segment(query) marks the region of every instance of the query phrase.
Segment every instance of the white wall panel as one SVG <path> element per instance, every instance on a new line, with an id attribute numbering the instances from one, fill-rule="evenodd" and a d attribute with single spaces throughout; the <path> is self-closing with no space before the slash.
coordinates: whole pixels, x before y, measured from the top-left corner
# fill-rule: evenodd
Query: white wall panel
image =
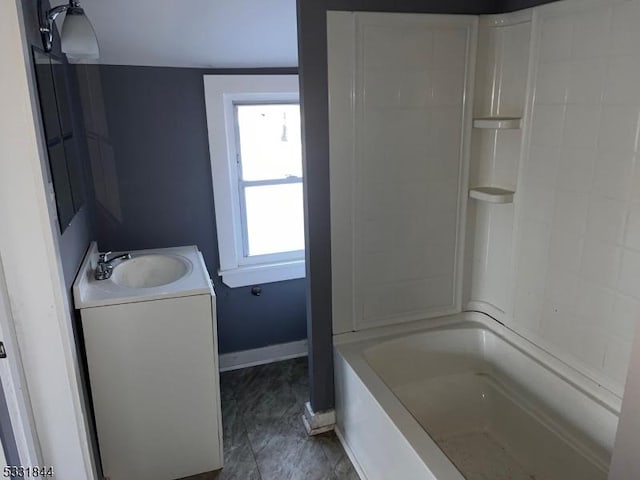
<path id="1" fill-rule="evenodd" d="M 531 10 L 507 14 L 482 17 L 479 34 L 477 74 L 476 72 L 474 118 L 498 117 L 523 118 L 526 101 L 527 77 L 531 29 Z M 469 214 L 475 221 L 474 236 L 470 235 L 469 248 L 473 248 L 473 260 L 469 309 L 485 311 L 502 321 L 511 304 L 509 284 L 512 265 L 512 250 L 514 222 L 514 204 L 496 205 L 473 201 L 470 205 Z M 493 186 L 515 191 L 523 141 L 523 131 L 519 129 L 473 129 L 470 186 Z"/>
<path id="2" fill-rule="evenodd" d="M 594 1 L 562 2 L 541 7 L 535 10 L 533 56 L 531 78 L 529 147 L 525 156 L 518 187 L 514 311 L 506 317 L 512 327 L 618 394 L 622 393 L 633 337 L 633 318 L 640 314 L 640 251 L 637 239 L 640 192 L 640 167 L 637 163 L 640 99 L 637 89 L 640 76 L 640 53 L 630 45 L 640 45 L 640 0 Z"/>
<path id="3" fill-rule="evenodd" d="M 354 330 L 353 278 L 354 272 L 353 258 L 354 254 L 353 237 L 353 163 L 355 144 L 354 139 L 355 119 L 353 113 L 355 70 L 355 15 L 347 12 L 327 12 L 327 31 L 329 63 L 328 74 L 330 121 L 329 125 L 330 141 L 331 230 L 332 280 L 332 313 L 334 334 L 344 333 Z"/>
<path id="4" fill-rule="evenodd" d="M 523 130 L 474 131 L 470 182 L 475 185 L 493 185 L 517 190 L 514 205 L 486 205 L 470 201 L 470 224 L 476 237 L 470 238 L 468 306 L 484 310 L 620 396 L 630 355 L 634 316 L 640 314 L 640 168 L 636 165 L 640 127 L 640 55 L 634 47 L 640 44 L 640 0 L 568 0 L 509 15 L 482 17 L 478 77 L 475 87 L 475 116 L 524 116 Z M 330 74 L 332 208 L 334 280 L 334 331 L 338 333 L 455 311 L 458 304 L 460 224 L 463 167 L 454 170 L 451 158 L 464 159 L 465 116 L 460 93 L 467 89 L 473 62 L 472 19 L 462 17 L 334 12 L 328 15 L 342 18 L 341 36 L 331 35 L 329 52 Z"/>
<path id="5" fill-rule="evenodd" d="M 334 333 L 405 321 L 460 311 L 462 227 L 466 202 L 466 178 L 471 99 L 477 18 L 452 16 L 333 12 L 329 14 L 329 68 L 332 220 L 334 313 Z"/>

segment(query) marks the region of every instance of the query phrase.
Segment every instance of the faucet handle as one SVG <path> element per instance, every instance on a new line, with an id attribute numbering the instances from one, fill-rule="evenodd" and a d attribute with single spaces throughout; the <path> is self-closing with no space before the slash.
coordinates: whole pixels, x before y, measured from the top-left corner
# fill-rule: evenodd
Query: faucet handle
<path id="1" fill-rule="evenodd" d="M 106 262 L 108 257 L 112 252 L 113 251 L 107 251 L 109 252 L 99 253 L 99 262 Z"/>

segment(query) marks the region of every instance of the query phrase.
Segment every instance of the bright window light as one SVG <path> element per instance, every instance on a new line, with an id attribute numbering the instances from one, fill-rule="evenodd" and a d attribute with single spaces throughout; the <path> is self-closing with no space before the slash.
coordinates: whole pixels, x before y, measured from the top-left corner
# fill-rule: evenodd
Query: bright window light
<path id="1" fill-rule="evenodd" d="M 235 103 L 239 195 L 243 235 L 244 257 L 250 257 L 300 251 L 304 251 L 304 224 L 303 207 L 300 108 L 298 103 Z"/>
<path id="2" fill-rule="evenodd" d="M 216 225 L 220 266 L 218 271 L 224 284 L 232 288 L 304 278 L 306 274 L 304 233 L 301 116 L 299 101 L 299 80 L 297 75 L 204 75 L 204 82 Z"/>
<path id="3" fill-rule="evenodd" d="M 249 256 L 304 250 L 304 224 L 302 204 L 302 183 L 296 183 L 287 185 L 272 185 L 249 187 L 245 189 L 248 240 L 248 252 Z"/>

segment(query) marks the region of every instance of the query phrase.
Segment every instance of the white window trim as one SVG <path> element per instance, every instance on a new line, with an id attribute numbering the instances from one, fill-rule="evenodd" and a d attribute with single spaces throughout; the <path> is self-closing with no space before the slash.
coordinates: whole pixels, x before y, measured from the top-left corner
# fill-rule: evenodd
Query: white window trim
<path id="1" fill-rule="evenodd" d="M 304 251 L 258 256 L 250 258 L 244 257 L 241 218 L 238 185 L 237 162 L 230 160 L 237 158 L 235 131 L 232 127 L 235 123 L 234 102 L 299 101 L 298 75 L 204 75 L 204 85 L 210 156 L 211 161 L 220 265 L 219 274 L 226 285 L 236 287 L 305 277 Z"/>

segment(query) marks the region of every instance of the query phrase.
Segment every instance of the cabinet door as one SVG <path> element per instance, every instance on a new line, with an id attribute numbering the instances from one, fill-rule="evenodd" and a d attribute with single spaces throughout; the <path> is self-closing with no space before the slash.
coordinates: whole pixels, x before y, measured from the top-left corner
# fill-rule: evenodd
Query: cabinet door
<path id="1" fill-rule="evenodd" d="M 91 388 L 104 473 L 110 480 L 171 480 L 217 469 L 222 467 L 219 392 L 211 298 L 208 294 L 188 297 L 117 305 L 81 310 Z"/>

